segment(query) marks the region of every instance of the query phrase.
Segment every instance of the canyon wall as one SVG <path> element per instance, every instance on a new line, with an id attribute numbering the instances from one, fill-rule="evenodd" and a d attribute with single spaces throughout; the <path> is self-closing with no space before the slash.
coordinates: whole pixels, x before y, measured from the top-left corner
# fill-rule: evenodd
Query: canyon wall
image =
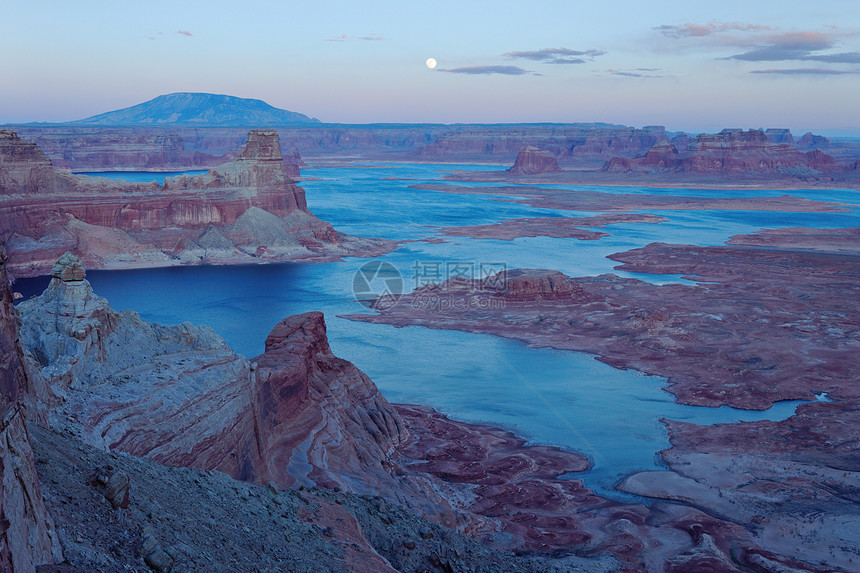
<path id="1" fill-rule="evenodd" d="M 44 505 L 25 419 L 28 413 L 27 403 L 33 382 L 29 378 L 26 364 L 18 338 L 17 319 L 5 272 L 6 256 L 5 251 L 0 244 L 0 359 L 4 365 L 0 373 L 0 570 L 21 573 L 33 572 L 38 565 L 53 563 L 62 559 L 62 551 L 54 529 L 53 522 Z"/>
<path id="2" fill-rule="evenodd" d="M 654 145 L 643 154 L 635 157 L 615 157 L 606 163 L 603 169 L 610 172 L 663 172 L 701 174 L 739 175 L 770 173 L 785 175 L 812 176 L 837 170 L 838 166 L 833 158 L 819 150 L 801 151 L 795 147 L 793 137 L 782 130 L 769 130 L 765 132 L 758 130 L 724 130 L 717 134 L 702 134 L 688 140 L 664 141 Z"/>
<path id="3" fill-rule="evenodd" d="M 285 165 L 277 131 L 256 129 L 248 134 L 246 148 L 234 159 L 200 175 L 167 178 L 164 184 L 133 184 L 122 181 L 70 175 L 53 169 L 49 160 L 36 145 L 9 131 L 0 131 L 0 239 L 8 245 L 10 273 L 16 276 L 44 275 L 63 252 L 70 251 L 80 256 L 89 268 L 116 268 L 168 266 L 187 264 L 229 264 L 301 260 L 330 260 L 345 256 L 367 256 L 386 252 L 395 246 L 389 241 L 352 237 L 336 231 L 329 224 L 316 218 L 308 209 L 303 190 L 294 183 Z"/>

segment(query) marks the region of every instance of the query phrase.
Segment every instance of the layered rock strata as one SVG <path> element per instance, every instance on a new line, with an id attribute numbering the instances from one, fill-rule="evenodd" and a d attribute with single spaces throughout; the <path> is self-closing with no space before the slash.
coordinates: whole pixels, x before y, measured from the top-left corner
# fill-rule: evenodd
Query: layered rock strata
<path id="1" fill-rule="evenodd" d="M 515 175 L 530 175 L 555 172 L 560 171 L 557 158 L 550 152 L 535 147 L 527 146 L 521 149 L 512 167 L 506 170 L 509 173 Z"/>
<path id="2" fill-rule="evenodd" d="M 613 172 L 636 171 L 657 171 L 681 173 L 735 175 L 770 173 L 801 176 L 814 176 L 836 170 L 836 161 L 819 149 L 803 152 L 796 148 L 790 132 L 786 135 L 785 130 L 769 130 L 765 132 L 757 130 L 724 130 L 717 134 L 702 134 L 692 138 L 686 146 L 679 148 L 668 141 L 659 142 L 642 155 L 633 158 L 615 157 L 606 163 L 604 170 Z"/>
<path id="3" fill-rule="evenodd" d="M 156 184 L 132 184 L 115 180 L 74 176 L 54 170 L 46 156 L 34 144 L 23 141 L 13 132 L 4 131 L 0 137 L 0 239 L 5 240 L 10 254 L 10 271 L 16 276 L 30 276 L 45 273 L 61 253 L 68 251 L 78 254 L 89 268 L 115 268 L 169 266 L 188 264 L 231 264 L 299 260 L 332 260 L 344 255 L 363 256 L 379 254 L 395 247 L 390 241 L 358 238 L 340 233 L 308 211 L 303 190 L 294 184 L 284 164 L 277 131 L 255 130 L 248 134 L 246 147 L 235 159 L 197 177 L 181 176 L 167 179 L 162 187 Z"/>

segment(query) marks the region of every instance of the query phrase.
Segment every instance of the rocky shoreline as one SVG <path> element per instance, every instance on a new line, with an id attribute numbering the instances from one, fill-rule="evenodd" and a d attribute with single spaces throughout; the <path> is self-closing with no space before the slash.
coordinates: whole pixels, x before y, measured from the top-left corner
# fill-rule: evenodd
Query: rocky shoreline
<path id="1" fill-rule="evenodd" d="M 351 315 L 348 319 L 401 326 L 414 325 L 488 333 L 524 340 L 527 344 L 590 352 L 612 365 L 667 377 L 676 400 L 693 405 L 767 409 L 775 400 L 812 399 L 823 392 L 835 401 L 800 405 L 796 414 L 783 421 L 698 426 L 664 419 L 673 447 L 661 453 L 669 471 L 635 473 L 618 486 L 622 491 L 688 504 L 743 528 L 724 535 L 752 540 L 760 549 L 749 551 L 741 563 L 772 571 L 774 556 L 783 555 L 785 570 L 803 570 L 802 560 L 850 571 L 860 560 L 860 549 L 855 542 L 859 524 L 856 452 L 858 353 L 860 316 L 853 301 L 860 297 L 860 263 L 854 229 L 784 229 L 733 238 L 725 248 L 655 244 L 609 257 L 624 264 L 616 268 L 646 273 L 686 275 L 698 284 L 659 286 L 611 275 L 573 279 L 555 271 L 517 270 L 481 281 L 451 280 L 441 285 L 422 287 L 374 315 Z M 429 296 L 451 299 L 445 306 L 425 304 Z"/>

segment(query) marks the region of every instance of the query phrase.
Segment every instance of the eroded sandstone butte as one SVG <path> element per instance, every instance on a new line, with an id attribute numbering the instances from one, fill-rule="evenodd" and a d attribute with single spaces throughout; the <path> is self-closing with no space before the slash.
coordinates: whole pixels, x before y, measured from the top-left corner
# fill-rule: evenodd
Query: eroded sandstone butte
<path id="1" fill-rule="evenodd" d="M 525 146 L 520 150 L 512 167 L 505 171 L 513 175 L 530 175 L 555 172 L 560 171 L 557 158 L 551 152 L 530 146 Z"/>
<path id="2" fill-rule="evenodd" d="M 30 437 L 25 422 L 25 417 L 36 417 L 31 407 L 35 392 L 33 385 L 38 383 L 29 372 L 17 332 L 17 319 L 5 272 L 6 260 L 5 250 L 0 244 L 0 359 L 4 367 L 0 370 L 0 571 L 32 573 L 36 566 L 54 562 L 62 558 L 62 550 L 43 500 L 30 443 Z"/>
<path id="3" fill-rule="evenodd" d="M 206 175 L 168 178 L 163 186 L 75 176 L 54 170 L 50 161 L 35 144 L 23 141 L 12 131 L 0 131 L 0 238 L 9 249 L 9 272 L 15 276 L 44 275 L 63 252 L 69 251 L 78 255 L 89 268 L 115 268 L 169 266 L 187 264 L 230 264 L 298 260 L 330 260 L 345 256 L 365 256 L 379 254 L 395 247 L 390 241 L 354 237 L 335 231 L 329 224 L 316 218 L 307 208 L 303 189 L 295 185 L 285 166 L 277 132 L 270 130 L 254 130 L 248 134 L 246 147 L 234 160 L 212 169 Z"/>

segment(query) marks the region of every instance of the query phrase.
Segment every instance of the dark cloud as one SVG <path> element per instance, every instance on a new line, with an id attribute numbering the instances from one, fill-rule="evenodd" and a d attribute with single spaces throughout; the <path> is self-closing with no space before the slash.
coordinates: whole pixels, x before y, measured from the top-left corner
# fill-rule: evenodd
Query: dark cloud
<path id="1" fill-rule="evenodd" d="M 858 71 L 838 70 L 819 68 L 796 68 L 792 69 L 774 69 L 754 70 L 749 73 L 756 74 L 792 75 L 853 75 L 860 74 Z"/>
<path id="2" fill-rule="evenodd" d="M 191 35 L 193 34 L 189 31 L 185 30 L 177 30 L 176 33 L 182 35 L 189 37 L 193 36 Z"/>
<path id="3" fill-rule="evenodd" d="M 491 74 L 512 75 L 522 75 L 532 73 L 517 66 L 497 65 L 488 65 L 484 66 L 474 66 L 449 69 L 440 69 L 437 71 L 452 73 L 474 75 L 487 75 Z"/>
<path id="4" fill-rule="evenodd" d="M 530 51 L 514 51 L 503 54 L 506 57 L 512 59 L 526 59 L 545 63 L 558 64 L 581 64 L 606 53 L 605 51 L 593 49 L 585 50 L 576 50 L 565 48 L 545 48 L 545 49 Z"/>
<path id="5" fill-rule="evenodd" d="M 712 22 L 704 25 L 689 23 L 678 25 L 663 25 L 653 28 L 669 38 L 699 37 L 708 36 L 715 34 L 734 31 L 747 32 L 753 32 L 768 31 L 772 29 L 768 26 L 737 22 L 727 23 L 716 23 Z"/>

